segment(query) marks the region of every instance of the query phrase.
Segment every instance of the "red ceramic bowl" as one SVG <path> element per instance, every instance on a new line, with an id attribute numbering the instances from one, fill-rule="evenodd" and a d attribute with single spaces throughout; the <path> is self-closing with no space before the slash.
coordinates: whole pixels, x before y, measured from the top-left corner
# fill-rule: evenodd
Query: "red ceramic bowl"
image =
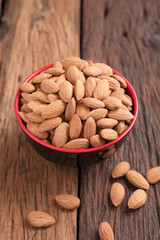
<path id="1" fill-rule="evenodd" d="M 16 95 L 14 104 L 15 112 L 16 117 L 19 124 L 26 136 L 28 141 L 38 153 L 47 159 L 54 162 L 62 163 L 66 165 L 75 163 L 79 162 L 79 164 L 83 166 L 83 165 L 97 163 L 113 155 L 116 150 L 123 142 L 127 135 L 133 127 L 137 118 L 138 110 L 138 102 L 136 94 L 131 84 L 120 74 L 117 71 L 113 70 L 113 73 L 116 74 L 120 76 L 125 80 L 127 84 L 126 93 L 132 98 L 133 104 L 133 110 L 134 118 L 125 132 L 116 139 L 115 140 L 108 143 L 99 147 L 86 149 L 77 150 L 60 148 L 49 144 L 44 142 L 36 137 L 31 133 L 28 130 L 23 122 L 19 116 L 18 112 L 20 107 L 20 98 L 21 90 L 19 89 Z M 24 82 L 29 82 L 31 79 L 45 70 L 53 66 L 55 64 L 50 64 L 44 67 L 43 67 L 36 71 L 27 78 Z"/>

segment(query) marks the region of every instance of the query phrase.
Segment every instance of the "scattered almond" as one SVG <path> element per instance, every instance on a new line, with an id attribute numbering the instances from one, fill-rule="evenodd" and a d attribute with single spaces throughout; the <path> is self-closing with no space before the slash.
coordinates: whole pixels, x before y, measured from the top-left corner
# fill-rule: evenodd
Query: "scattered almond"
<path id="1" fill-rule="evenodd" d="M 128 208 L 132 209 L 136 209 L 142 207 L 145 203 L 147 199 L 147 195 L 145 191 L 141 189 L 137 189 L 137 190 L 133 192 L 128 201 Z"/>
<path id="2" fill-rule="evenodd" d="M 138 188 L 145 189 L 149 189 L 149 183 L 147 181 L 141 174 L 134 170 L 129 170 L 126 175 L 127 178 L 130 183 Z"/>
<path id="3" fill-rule="evenodd" d="M 107 222 L 102 222 L 99 227 L 99 235 L 101 240 L 114 240 L 114 234 L 112 229 L 109 223 Z"/>
<path id="4" fill-rule="evenodd" d="M 36 227 L 48 227 L 54 224 L 55 223 L 55 219 L 50 215 L 44 212 L 38 211 L 35 211 L 31 212 L 28 216 L 28 221 L 31 226 Z"/>
<path id="5" fill-rule="evenodd" d="M 121 162 L 115 166 L 112 172 L 112 177 L 114 178 L 118 178 L 124 176 L 130 169 L 130 164 L 127 162 L 123 161 Z"/>
<path id="6" fill-rule="evenodd" d="M 159 180 L 160 182 L 160 166 L 158 166 L 153 168 L 152 168 L 147 172 L 146 177 L 147 180 L 150 184 L 154 184 L 158 182 Z"/>
<path id="7" fill-rule="evenodd" d="M 79 207 L 80 203 L 80 199 L 72 195 L 57 195 L 55 198 L 56 201 L 62 208 L 70 210 L 73 210 Z"/>
<path id="8" fill-rule="evenodd" d="M 113 184 L 110 191 L 110 197 L 112 202 L 115 207 L 116 205 L 116 207 L 120 205 L 124 198 L 125 194 L 125 190 L 122 184 L 116 182 L 116 183 Z"/>

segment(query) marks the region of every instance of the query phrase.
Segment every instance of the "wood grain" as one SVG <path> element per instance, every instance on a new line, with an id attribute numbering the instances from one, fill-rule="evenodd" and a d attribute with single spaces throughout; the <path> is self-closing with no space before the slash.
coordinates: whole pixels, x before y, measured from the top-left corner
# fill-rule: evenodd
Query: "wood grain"
<path id="1" fill-rule="evenodd" d="M 13 106 L 16 93 L 21 82 L 35 70 L 43 66 L 71 55 L 79 56 L 79 45 L 80 0 L 75 0 L 63 1 L 49 0 L 45 1 L 41 0 L 36 1 L 32 0 L 28 1 L 13 0 L 7 1 L 0 1 L 2 5 L 0 23 L 0 103 L 1 107 L 0 124 L 0 160 L 0 240 L 7 240 L 13 239 L 17 240 L 28 239 L 32 240 L 69 239 L 76 239 L 77 231 L 77 211 L 72 212 L 64 211 L 55 205 L 54 198 L 57 194 L 64 193 L 72 194 L 76 196 L 78 192 L 78 177 L 76 168 L 70 168 L 59 166 L 47 161 L 34 152 L 25 139 L 16 121 Z M 55 226 L 45 229 L 36 229 L 29 226 L 26 220 L 29 213 L 34 210 L 44 211 L 54 216 L 56 220 Z"/>
<path id="2" fill-rule="evenodd" d="M 117 208 L 113 207 L 109 198 L 109 191 L 113 182 L 116 182 L 111 177 L 111 171 L 116 164 L 121 161 L 129 161 L 132 169 L 137 170 L 144 175 L 149 168 L 160 165 L 160 130 L 159 126 L 160 110 L 160 102 L 159 98 L 160 92 L 160 64 L 160 23 L 159 19 L 160 15 L 160 2 L 144 1 L 129 1 L 125 0 L 121 1 L 102 0 L 97 3 L 97 1 L 83 0 L 82 18 L 82 57 L 85 59 L 90 59 L 107 63 L 125 76 L 131 83 L 135 89 L 139 100 L 139 115 L 135 127 L 129 135 L 127 140 L 114 156 L 102 163 L 89 168 L 81 169 L 80 188 L 81 207 L 79 217 L 79 240 L 88 239 L 92 240 L 99 239 L 98 232 L 98 226 L 103 221 L 108 221 L 113 228 L 116 240 L 160 240 L 160 184 L 152 185 L 148 192 L 148 200 L 144 207 L 138 210 L 127 210 L 127 200 L 135 188 L 130 185 L 125 178 L 116 180 L 123 184 L 126 190 L 126 195 L 122 204 Z"/>

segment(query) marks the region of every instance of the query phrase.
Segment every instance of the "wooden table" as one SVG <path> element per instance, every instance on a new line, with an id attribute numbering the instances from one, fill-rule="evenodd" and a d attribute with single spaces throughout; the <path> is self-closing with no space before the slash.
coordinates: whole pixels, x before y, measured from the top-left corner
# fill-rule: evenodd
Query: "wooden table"
<path id="1" fill-rule="evenodd" d="M 59 1 L 53 0 L 0 0 L 0 102 L 1 106 L 0 123 L 0 225 L 0 240 L 7 240 L 49 240 L 53 239 L 60 240 L 94 240 L 99 239 L 98 232 L 98 226 L 103 221 L 108 221 L 113 228 L 115 235 L 115 240 L 160 240 L 160 183 L 149 187 L 147 203 L 141 209 L 133 211 L 127 209 L 127 200 L 134 189 L 124 178 L 118 180 L 126 188 L 126 196 L 121 206 L 114 208 L 109 199 L 109 192 L 111 185 L 114 181 L 111 177 L 111 172 L 116 163 L 124 160 L 130 162 L 131 167 L 144 175 L 149 168 L 160 165 L 160 129 L 159 125 L 160 113 L 160 1 L 137 1 L 86 0 L 82 1 L 78 0 Z M 83 58 L 107 63 L 125 76 L 135 88 L 139 101 L 139 115 L 135 126 L 127 140 L 114 156 L 100 164 L 84 168 L 71 168 L 63 166 L 59 166 L 47 161 L 34 152 L 26 141 L 15 119 L 13 105 L 16 92 L 22 81 L 35 70 L 54 61 L 70 56 L 79 56 Z M 41 210 L 49 213 L 55 217 L 56 225 L 46 229 L 36 229 L 29 226 L 26 220 L 27 215 L 34 210 Z M 79 196 L 81 200 L 81 208 L 77 211 L 69 212 L 57 208 L 53 198 L 59 193 L 66 193 Z"/>

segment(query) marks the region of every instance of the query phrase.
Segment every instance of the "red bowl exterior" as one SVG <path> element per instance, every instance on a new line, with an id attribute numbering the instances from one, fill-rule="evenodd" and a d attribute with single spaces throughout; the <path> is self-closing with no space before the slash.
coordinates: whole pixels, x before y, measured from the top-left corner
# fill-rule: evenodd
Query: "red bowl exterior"
<path id="1" fill-rule="evenodd" d="M 31 133 L 30 133 L 21 119 L 18 113 L 20 106 L 20 98 L 21 90 L 19 89 L 16 95 L 14 104 L 15 114 L 18 122 L 25 134 L 29 143 L 31 143 L 31 144 L 38 153 L 47 159 L 54 162 L 57 162 L 69 165 L 78 160 L 80 165 L 84 166 L 82 165 L 97 163 L 111 156 L 116 150 L 123 142 L 127 135 L 130 131 L 134 125 L 137 118 L 138 112 L 138 100 L 135 92 L 132 86 L 123 76 L 113 69 L 113 73 L 118 75 L 122 77 L 126 82 L 127 83 L 127 87 L 126 91 L 128 95 L 132 98 L 133 104 L 133 111 L 134 117 L 126 131 L 117 138 L 117 139 L 99 147 L 93 148 L 76 150 L 72 149 L 67 149 L 56 147 L 47 143 L 44 142 L 36 137 Z M 55 64 L 50 64 L 44 67 L 43 67 L 36 71 L 27 78 L 24 82 L 28 82 L 34 77 L 49 68 L 53 66 Z"/>

